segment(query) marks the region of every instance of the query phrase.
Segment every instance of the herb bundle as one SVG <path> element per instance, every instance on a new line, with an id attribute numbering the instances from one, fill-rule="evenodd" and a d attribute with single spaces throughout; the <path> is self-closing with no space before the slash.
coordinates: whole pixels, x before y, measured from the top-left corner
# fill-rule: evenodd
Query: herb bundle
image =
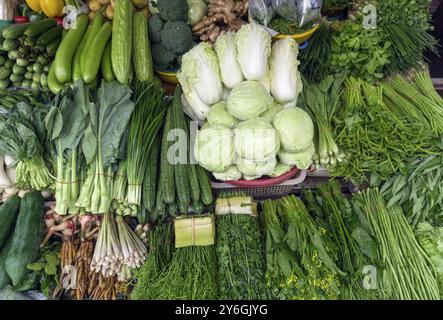
<path id="1" fill-rule="evenodd" d="M 264 299 L 268 298 L 265 277 L 264 252 L 261 243 L 261 239 L 260 228 L 257 214 L 254 210 L 251 197 L 241 196 L 225 195 L 224 197 L 217 199 L 216 206 L 217 221 L 216 236 L 216 246 L 218 270 L 218 279 L 219 297 L 222 299 L 232 299 L 251 300 Z"/>

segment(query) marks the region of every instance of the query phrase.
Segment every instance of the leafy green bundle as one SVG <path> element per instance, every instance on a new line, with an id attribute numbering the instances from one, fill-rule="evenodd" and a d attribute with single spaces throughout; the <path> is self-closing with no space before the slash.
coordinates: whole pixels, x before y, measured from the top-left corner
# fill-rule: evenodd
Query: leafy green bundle
<path id="1" fill-rule="evenodd" d="M 438 300 L 440 297 L 435 270 L 431 260 L 419 245 L 409 224 L 400 207 L 396 206 L 388 209 L 378 189 L 368 189 L 361 192 L 353 198 L 353 202 L 356 212 L 366 218 L 369 223 L 371 231 L 379 245 L 377 253 L 377 257 L 383 267 L 378 273 L 377 285 L 392 299 L 401 300 Z"/>
<path id="2" fill-rule="evenodd" d="M 38 190 L 43 190 L 51 186 L 53 182 L 51 175 L 44 157 L 46 142 L 46 133 L 44 125 L 44 120 L 48 110 L 47 106 L 40 104 L 32 105 L 27 102 L 18 102 L 9 109 L 0 111 L 0 133 L 2 137 L 0 140 L 0 154 L 8 155 L 18 160 L 16 171 L 16 182 L 18 187 L 26 189 L 30 188 Z"/>
<path id="3" fill-rule="evenodd" d="M 432 0 L 416 0 L 412 1 L 408 0 L 376 0 L 373 1 L 377 8 L 378 24 L 383 27 L 389 25 L 394 25 L 404 23 L 408 25 L 411 29 L 422 30 L 428 30 L 431 28 L 429 6 Z"/>
<path id="4" fill-rule="evenodd" d="M 216 238 L 216 246 L 218 270 L 218 279 L 219 297 L 222 299 L 232 299 L 251 300 L 264 299 L 268 298 L 265 277 L 264 251 L 262 247 L 260 228 L 258 219 L 254 214 L 251 204 L 252 200 L 251 197 L 233 196 L 226 196 L 217 200 L 216 212 L 224 212 L 217 215 Z"/>
<path id="5" fill-rule="evenodd" d="M 267 283 L 274 298 L 279 299 L 338 299 L 340 294 L 340 281 L 339 276 L 344 274 L 334 262 L 331 257 L 333 253 L 332 244 L 329 240 L 326 229 L 318 227 L 301 201 L 293 195 L 277 200 L 265 200 L 263 214 L 266 236 Z"/>

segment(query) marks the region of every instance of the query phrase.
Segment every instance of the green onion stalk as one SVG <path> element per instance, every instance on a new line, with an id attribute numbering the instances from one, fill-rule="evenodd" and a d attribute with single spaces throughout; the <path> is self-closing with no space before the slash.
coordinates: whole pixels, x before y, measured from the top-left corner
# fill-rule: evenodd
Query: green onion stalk
<path id="1" fill-rule="evenodd" d="M 114 179 L 113 193 L 112 200 L 112 207 L 115 211 L 116 214 L 121 215 L 127 216 L 128 215 L 132 216 L 137 213 L 132 211 L 132 206 L 128 206 L 126 199 L 128 185 L 127 172 L 127 161 L 125 160 L 120 163 L 120 164 Z"/>
<path id="2" fill-rule="evenodd" d="M 142 185 L 151 149 L 157 134 L 161 127 L 166 109 L 164 104 L 163 93 L 156 85 L 142 82 L 138 82 L 135 87 L 135 107 L 131 118 L 128 139 L 127 153 L 126 157 L 127 161 L 127 202 L 130 207 L 130 212 L 133 214 L 137 212 L 142 203 Z"/>

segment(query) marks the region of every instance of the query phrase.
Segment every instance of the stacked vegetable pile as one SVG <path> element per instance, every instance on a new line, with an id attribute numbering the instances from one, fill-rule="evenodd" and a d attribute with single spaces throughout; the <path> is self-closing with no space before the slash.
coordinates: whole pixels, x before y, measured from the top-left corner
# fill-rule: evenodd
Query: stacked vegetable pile
<path id="1" fill-rule="evenodd" d="M 271 37 L 262 27 L 253 24 L 243 26 L 237 34 L 229 33 L 218 38 L 214 51 L 208 43 L 201 43 L 183 56 L 182 70 L 177 74 L 184 93 L 185 111 L 194 119 L 207 120 L 196 137 L 194 156 L 201 166 L 214 173 L 215 178 L 222 180 L 255 179 L 265 175 L 277 176 L 289 171 L 293 165 L 306 170 L 311 164 L 315 148 L 313 142 L 313 124 L 308 114 L 295 106 L 298 96 L 302 89 L 302 84 L 298 69 L 298 44 L 290 38 L 277 42 L 271 47 Z"/>
<path id="2" fill-rule="evenodd" d="M 2 42 L 0 50 L 5 53 L 0 58 L 0 88 L 6 88 L 10 86 L 37 89 L 41 88 L 48 89 L 48 77 L 49 67 L 54 57 L 60 43 L 63 28 L 57 25 L 56 19 L 46 19 L 26 24 L 17 24 L 11 25 L 3 29 L 0 38 Z"/>

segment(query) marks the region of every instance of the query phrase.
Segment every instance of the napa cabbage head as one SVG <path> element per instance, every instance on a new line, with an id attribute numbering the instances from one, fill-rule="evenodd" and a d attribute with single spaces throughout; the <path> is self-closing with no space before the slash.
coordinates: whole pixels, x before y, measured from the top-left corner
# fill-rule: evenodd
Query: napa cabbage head
<path id="1" fill-rule="evenodd" d="M 275 130 L 269 122 L 260 118 L 255 118 L 239 123 L 234 130 L 234 147 L 236 156 L 244 159 L 262 162 L 267 161 L 271 159 L 275 159 L 280 147 L 280 142 L 277 134 Z"/>
<path id="2" fill-rule="evenodd" d="M 272 97 L 261 83 L 257 81 L 244 81 L 234 87 L 231 91 L 227 100 L 227 104 L 228 112 L 236 118 L 243 121 L 257 117 L 261 115 L 273 101 Z"/>
<path id="3" fill-rule="evenodd" d="M 314 125 L 308 113 L 299 108 L 295 107 L 296 108 L 287 108 L 277 113 L 273 122 L 274 127 L 278 133 L 281 142 L 281 146 L 284 151 L 294 153 L 306 150 L 309 147 L 313 144 L 314 134 Z"/>
<path id="4" fill-rule="evenodd" d="M 237 51 L 235 39 L 235 33 L 229 32 L 225 34 L 218 37 L 215 46 L 215 51 L 217 55 L 219 62 L 222 82 L 228 89 L 232 89 L 236 85 L 240 83 L 244 80 L 243 74 L 240 66 L 237 60 Z"/>
<path id="5" fill-rule="evenodd" d="M 282 104 L 285 104 L 296 100 L 298 96 L 302 91 L 302 87 L 303 87 L 300 74 L 298 69 L 299 61 L 297 58 L 299 50 L 297 42 L 292 38 L 288 37 L 274 43 L 270 59 L 270 71 L 271 93 L 276 101 Z"/>
<path id="6" fill-rule="evenodd" d="M 237 57 L 244 77 L 248 80 L 260 80 L 265 76 L 268 69 L 268 60 L 271 53 L 271 36 L 263 27 L 256 23 L 244 24 L 236 35 L 236 45 L 238 54 Z"/>
<path id="7" fill-rule="evenodd" d="M 229 167 L 234 164 L 234 151 L 233 134 L 231 130 L 221 126 L 210 126 L 197 132 L 196 139 L 194 146 L 194 158 L 198 161 L 199 165 L 211 172 L 224 172 Z"/>
<path id="8" fill-rule="evenodd" d="M 231 128 L 235 126 L 236 121 L 233 116 L 228 113 L 227 108 L 227 103 L 223 101 L 220 101 L 211 107 L 207 115 L 207 120 L 211 126 L 218 126 L 216 125 L 222 126 L 227 128 Z"/>
<path id="9" fill-rule="evenodd" d="M 220 70 L 217 57 L 212 47 L 209 43 L 202 42 L 183 55 L 181 68 L 177 74 L 177 77 L 186 95 L 190 92 L 195 92 L 198 96 L 199 100 L 206 105 L 211 105 L 220 101 L 222 94 L 222 84 L 220 74 Z M 189 87 L 189 89 L 185 91 L 185 86 Z"/>

